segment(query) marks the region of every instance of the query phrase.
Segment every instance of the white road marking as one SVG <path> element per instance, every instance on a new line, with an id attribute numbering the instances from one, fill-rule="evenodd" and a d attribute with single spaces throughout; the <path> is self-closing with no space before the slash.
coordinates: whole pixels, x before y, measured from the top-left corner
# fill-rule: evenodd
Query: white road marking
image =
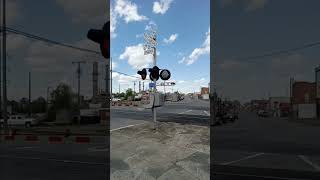
<path id="1" fill-rule="evenodd" d="M 239 162 L 245 160 L 250 159 L 255 157 L 260 156 L 266 153 L 256 153 L 256 154 L 248 156 L 245 157 L 240 159 L 228 162 L 222 163 L 220 164 L 223 165 L 228 165 Z"/>
<path id="2" fill-rule="evenodd" d="M 23 147 L 17 147 L 14 149 L 29 149 L 38 148 L 38 146 L 27 146 Z"/>
<path id="3" fill-rule="evenodd" d="M 192 111 L 193 110 L 188 110 L 183 112 L 177 113 L 180 114 L 184 114 Z"/>
<path id="4" fill-rule="evenodd" d="M 202 111 L 208 116 L 210 116 L 210 113 L 207 111 Z"/>
<path id="5" fill-rule="evenodd" d="M 309 160 L 306 156 L 302 155 L 299 155 L 298 157 L 311 166 L 318 171 L 320 171 L 320 166 L 316 164 Z"/>
<path id="6" fill-rule="evenodd" d="M 145 124 L 146 122 L 137 124 L 125 126 L 118 128 L 116 128 L 109 131 L 111 132 L 123 129 L 135 126 Z"/>
<path id="7" fill-rule="evenodd" d="M 270 179 L 285 180 L 310 180 L 308 179 L 304 179 L 298 178 L 300 179 L 294 178 L 287 178 L 283 177 L 271 176 L 264 176 L 254 175 L 246 174 L 230 173 L 221 173 L 217 172 L 219 173 L 215 173 L 213 174 L 228 175 L 237 176 L 238 178 L 241 177 L 249 177 L 260 178 L 267 179 L 265 178 Z"/>
<path id="8" fill-rule="evenodd" d="M 99 147 L 91 147 L 93 148 L 88 148 L 88 151 L 97 152 L 107 152 L 108 150 L 108 148 L 103 148 L 99 149 Z"/>
<path id="9" fill-rule="evenodd" d="M 29 157 L 17 156 L 1 155 L 0 154 L 0 158 L 13 158 L 17 159 L 32 160 L 48 161 L 52 161 L 66 163 L 75 163 L 80 164 L 97 165 L 105 165 L 108 163 L 99 163 L 95 162 L 79 161 L 69 160 L 59 159 L 55 159 L 47 158 L 49 159 L 43 158 Z"/>

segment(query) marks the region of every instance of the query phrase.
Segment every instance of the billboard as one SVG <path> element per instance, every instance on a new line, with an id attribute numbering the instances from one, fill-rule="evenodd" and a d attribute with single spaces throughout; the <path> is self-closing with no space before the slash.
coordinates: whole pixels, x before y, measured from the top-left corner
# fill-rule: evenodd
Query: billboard
<path id="1" fill-rule="evenodd" d="M 315 69 L 316 83 L 316 97 L 319 98 L 320 98 L 320 66 Z"/>

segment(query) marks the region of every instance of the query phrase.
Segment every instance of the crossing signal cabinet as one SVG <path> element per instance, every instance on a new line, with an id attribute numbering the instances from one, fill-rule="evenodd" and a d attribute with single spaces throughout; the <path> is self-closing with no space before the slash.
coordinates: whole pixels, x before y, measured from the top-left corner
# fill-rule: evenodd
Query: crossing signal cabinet
<path id="1" fill-rule="evenodd" d="M 158 93 L 160 92 L 156 92 L 154 93 L 150 93 L 142 96 L 142 101 L 141 99 L 142 106 L 143 108 L 150 109 L 155 107 L 159 107 L 163 106 L 165 101 L 165 97 L 164 94 Z"/>

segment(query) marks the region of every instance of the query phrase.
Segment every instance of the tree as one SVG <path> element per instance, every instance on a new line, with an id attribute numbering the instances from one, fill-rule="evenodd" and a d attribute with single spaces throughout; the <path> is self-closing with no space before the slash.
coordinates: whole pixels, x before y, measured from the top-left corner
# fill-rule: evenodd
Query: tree
<path id="1" fill-rule="evenodd" d="M 53 105 L 52 107 L 57 110 L 66 109 L 71 109 L 73 104 L 72 102 L 73 94 L 71 89 L 68 85 L 64 83 L 60 83 L 55 90 L 51 92 L 52 104 Z"/>
<path id="2" fill-rule="evenodd" d="M 29 109 L 29 102 L 28 98 L 24 97 L 20 99 L 19 104 L 18 113 L 27 113 Z"/>
<path id="3" fill-rule="evenodd" d="M 126 90 L 125 97 L 126 101 L 128 98 L 128 97 L 132 97 L 134 94 L 132 89 L 130 88 Z"/>
<path id="4" fill-rule="evenodd" d="M 32 112 L 35 113 L 42 113 L 46 112 L 46 109 L 47 103 L 45 99 L 46 98 L 40 97 L 37 98 L 37 99 L 32 102 Z"/>

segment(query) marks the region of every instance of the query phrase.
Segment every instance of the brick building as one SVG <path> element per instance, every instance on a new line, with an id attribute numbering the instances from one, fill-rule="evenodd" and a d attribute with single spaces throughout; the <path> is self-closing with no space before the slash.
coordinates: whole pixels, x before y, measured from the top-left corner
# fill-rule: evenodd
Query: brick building
<path id="1" fill-rule="evenodd" d="M 313 82 L 297 81 L 292 84 L 292 104 L 312 104 L 316 103 L 316 83 Z"/>
<path id="2" fill-rule="evenodd" d="M 301 119 L 314 119 L 317 117 L 316 92 L 316 83 L 314 82 L 297 81 L 292 83 L 292 97 L 291 101 L 292 103 L 292 114 L 294 118 Z"/>
<path id="3" fill-rule="evenodd" d="M 201 87 L 201 95 L 208 94 L 209 94 L 209 88 L 207 87 Z"/>

